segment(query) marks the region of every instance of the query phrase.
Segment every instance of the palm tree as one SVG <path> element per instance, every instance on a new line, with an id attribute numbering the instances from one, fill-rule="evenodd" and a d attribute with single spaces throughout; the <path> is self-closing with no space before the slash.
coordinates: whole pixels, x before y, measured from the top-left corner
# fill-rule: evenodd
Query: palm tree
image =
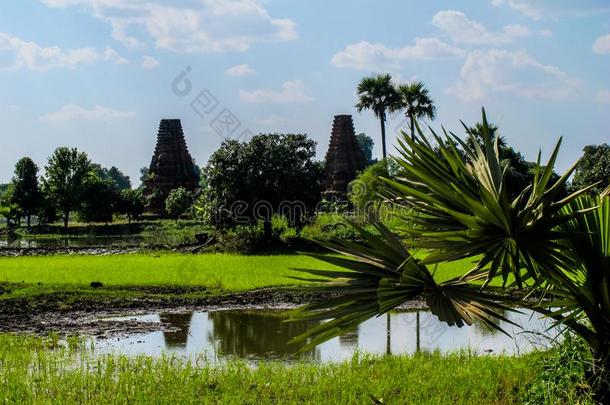
<path id="1" fill-rule="evenodd" d="M 498 321 L 511 322 L 502 314 L 519 306 L 538 312 L 579 336 L 588 344 L 591 354 L 590 382 L 599 403 L 610 403 L 610 243 L 610 187 L 597 198 L 585 195 L 593 185 L 565 197 L 561 195 L 561 189 L 575 169 L 576 164 L 555 182 L 551 180 L 561 141 L 556 146 L 547 164 L 542 166 L 538 157 L 531 184 L 514 199 L 509 197 L 506 185 L 507 175 L 500 162 L 497 138 L 492 144 L 489 127 L 483 110 L 482 132 L 483 148 L 475 141 L 472 147 L 451 133 L 439 136 L 432 131 L 443 159 L 439 159 L 432 146 L 421 134 L 415 140 L 403 133 L 396 162 L 401 166 L 400 175 L 391 180 L 385 179 L 393 202 L 411 208 L 400 215 L 403 235 L 398 236 L 379 223 L 373 223 L 374 233 L 354 223 L 362 242 L 335 241 L 325 245 L 344 256 L 316 256 L 348 270 L 326 273 L 321 270 L 306 270 L 311 274 L 330 277 L 331 282 L 323 289 L 336 294 L 334 298 L 303 307 L 293 316 L 300 319 L 330 320 L 310 330 L 302 338 L 312 337 L 308 345 L 313 345 L 335 336 L 374 316 L 378 316 L 418 296 L 425 299 L 432 313 L 447 324 L 461 327 L 478 321 L 499 330 Z M 473 269 L 459 277 L 443 281 L 441 266 L 434 275 L 427 267 L 463 259 L 476 260 Z M 411 254 L 412 247 L 428 253 L 421 259 Z M 409 239 L 408 248 L 402 240 Z M 523 294 L 510 294 L 516 290 Z"/>
<path id="2" fill-rule="evenodd" d="M 397 92 L 392 82 L 391 74 L 383 74 L 374 76 L 364 77 L 359 84 L 357 88 L 358 102 L 355 106 L 359 112 L 368 109 L 372 110 L 377 118 L 380 120 L 383 152 L 383 158 L 385 159 L 387 154 L 386 149 L 385 131 L 386 111 L 395 109 L 399 100 Z"/>
<path id="3" fill-rule="evenodd" d="M 406 116 L 410 122 L 410 132 L 412 137 L 415 136 L 415 123 L 417 119 L 426 118 L 433 120 L 436 115 L 436 109 L 429 95 L 429 91 L 421 81 L 420 81 L 399 85 L 397 89 L 400 99 L 400 101 L 394 110 L 404 110 Z"/>

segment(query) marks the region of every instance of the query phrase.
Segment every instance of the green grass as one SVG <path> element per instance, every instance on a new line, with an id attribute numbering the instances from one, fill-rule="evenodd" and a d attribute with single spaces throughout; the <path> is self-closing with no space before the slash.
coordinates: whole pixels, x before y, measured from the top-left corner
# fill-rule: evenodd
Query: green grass
<path id="1" fill-rule="evenodd" d="M 201 287 L 218 292 L 236 292 L 266 287 L 292 286 L 303 283 L 288 277 L 304 275 L 291 269 L 296 268 L 333 269 L 333 266 L 308 256 L 295 254 L 287 255 L 258 255 L 248 256 L 233 254 L 209 254 L 195 255 L 173 254 L 127 254 L 107 256 L 89 256 L 67 255 L 0 258 L 0 281 L 14 286 L 12 294 L 0 295 L 1 299 L 51 291 L 69 291 L 82 288 L 89 288 L 89 284 L 94 281 L 102 282 L 106 291 L 111 291 L 112 287 L 139 286 Z M 466 262 L 460 262 L 437 270 L 440 279 L 461 274 L 471 266 Z"/>
<path id="2" fill-rule="evenodd" d="M 145 357 L 133 359 L 110 356 L 95 359 L 87 348 L 76 340 L 71 340 L 70 347 L 59 347 L 53 338 L 18 337 L 2 334 L 0 340 L 0 401 L 10 403 L 180 403 L 265 404 L 269 403 L 290 404 L 305 403 L 328 404 L 412 403 L 423 404 L 453 403 L 462 404 L 504 404 L 519 403 L 528 386 L 539 370 L 542 353 L 535 353 L 520 357 L 478 356 L 462 353 L 448 355 L 432 354 L 421 354 L 413 356 L 358 357 L 349 362 L 331 365 L 300 364 L 288 366 L 277 363 L 262 364 L 256 369 L 235 361 L 224 366 L 193 367 L 170 359 L 155 360 Z"/>

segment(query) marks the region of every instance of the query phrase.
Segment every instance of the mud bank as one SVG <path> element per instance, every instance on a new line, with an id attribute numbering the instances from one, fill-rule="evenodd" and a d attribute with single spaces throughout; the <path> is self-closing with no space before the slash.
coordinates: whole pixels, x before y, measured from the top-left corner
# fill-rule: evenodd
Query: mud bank
<path id="1" fill-rule="evenodd" d="M 101 302 L 91 301 L 76 302 L 68 308 L 62 307 L 60 302 L 51 300 L 38 302 L 34 305 L 16 300 L 0 302 L 0 332 L 38 334 L 58 333 L 62 336 L 73 335 L 91 336 L 105 338 L 121 337 L 136 333 L 164 330 L 169 330 L 170 326 L 159 323 L 118 320 L 112 318 L 156 312 L 179 313 L 201 311 L 241 309 L 291 309 L 318 300 L 331 297 L 327 294 L 276 289 L 260 289 L 241 293 L 220 295 L 194 299 L 180 298 L 154 299 L 144 298 L 129 300 L 105 301 Z M 426 307 L 423 301 L 414 300 L 403 307 L 413 309 Z"/>

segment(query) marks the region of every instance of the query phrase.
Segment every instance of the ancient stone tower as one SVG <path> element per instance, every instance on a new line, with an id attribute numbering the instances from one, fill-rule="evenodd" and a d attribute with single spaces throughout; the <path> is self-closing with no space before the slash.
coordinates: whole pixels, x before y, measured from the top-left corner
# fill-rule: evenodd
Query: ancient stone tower
<path id="1" fill-rule="evenodd" d="M 354 127 L 351 115 L 336 115 L 333 122 L 332 131 L 329 148 L 326 155 L 325 169 L 324 194 L 325 198 L 330 199 L 346 199 L 348 190 L 349 183 L 356 178 L 357 173 L 365 167 L 365 159 L 362 151 L 356 139 L 355 134 Z"/>
<path id="2" fill-rule="evenodd" d="M 171 191 L 176 188 L 183 187 L 190 191 L 194 191 L 198 186 L 198 176 L 195 172 L 195 166 L 186 144 L 180 119 L 162 119 L 160 123 L 157 138 L 157 142 L 149 169 L 149 177 L 144 183 L 144 195 L 147 200 L 147 211 L 156 214 L 164 213 L 165 200 Z"/>

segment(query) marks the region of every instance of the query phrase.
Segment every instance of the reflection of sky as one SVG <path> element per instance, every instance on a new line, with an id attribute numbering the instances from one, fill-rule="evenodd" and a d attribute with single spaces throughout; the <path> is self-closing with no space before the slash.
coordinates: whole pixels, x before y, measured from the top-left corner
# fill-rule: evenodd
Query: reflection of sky
<path id="1" fill-rule="evenodd" d="M 485 353 L 491 350 L 496 353 L 516 354 L 526 352 L 549 341 L 529 332 L 534 332 L 553 337 L 553 332 L 545 332 L 550 324 L 549 320 L 542 320 L 528 312 L 507 315 L 512 321 L 523 326 L 524 330 L 504 322 L 500 325 L 510 336 L 491 330 L 482 325 L 461 328 L 449 327 L 427 311 L 420 311 L 419 328 L 420 350 L 425 351 L 439 351 L 443 353 L 467 349 L 477 353 Z M 159 356 L 164 353 L 194 360 L 216 361 L 225 357 L 216 353 L 217 343 L 213 341 L 213 324 L 207 312 L 195 312 L 191 318 L 188 335 L 182 346 L 167 347 L 164 332 L 155 332 L 135 335 L 120 339 L 100 340 L 96 342 L 96 350 L 100 353 L 116 353 L 130 356 L 141 355 Z M 355 352 L 375 354 L 384 354 L 387 350 L 388 316 L 384 315 L 370 320 L 362 324 L 349 337 L 335 338 L 316 347 L 317 357 L 323 362 L 345 361 L 351 358 Z M 410 354 L 416 352 L 417 330 L 416 312 L 397 312 L 390 314 L 390 348 L 392 354 Z M 160 322 L 159 314 L 125 318 L 151 322 Z M 294 336 L 277 336 L 283 343 Z M 243 327 L 257 329 L 257 323 Z M 269 347 L 269 352 L 277 351 L 277 348 Z M 258 358 L 255 355 L 247 358 Z"/>

